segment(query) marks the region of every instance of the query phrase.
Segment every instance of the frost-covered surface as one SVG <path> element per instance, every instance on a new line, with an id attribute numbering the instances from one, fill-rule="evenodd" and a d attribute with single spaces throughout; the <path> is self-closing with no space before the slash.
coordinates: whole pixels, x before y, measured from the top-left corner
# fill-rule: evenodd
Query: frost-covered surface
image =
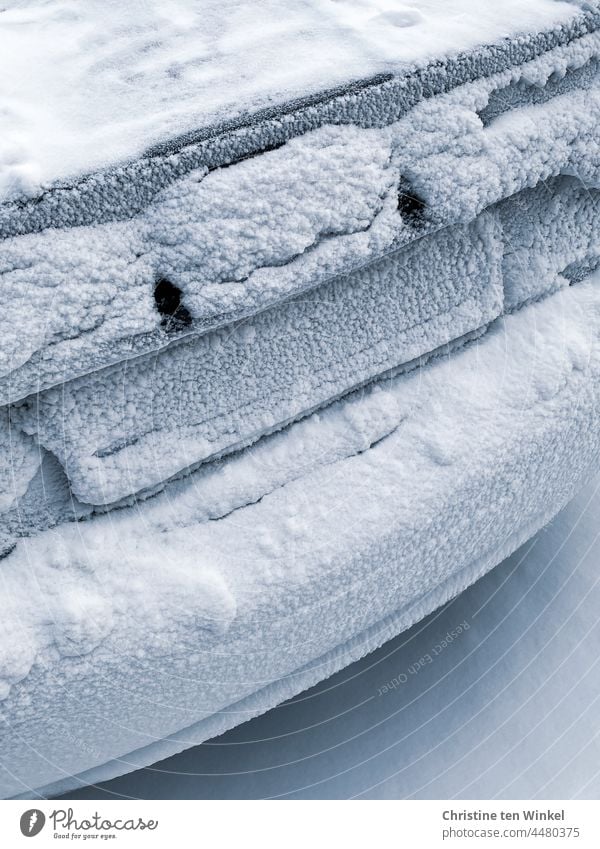
<path id="1" fill-rule="evenodd" d="M 172 740 L 152 746 L 134 762 L 149 761 L 211 736 L 311 685 L 421 618 L 511 552 L 561 508 L 599 458 L 598 391 L 600 384 L 600 278 L 596 276 L 509 316 L 476 343 L 447 359 L 384 383 L 350 401 L 340 402 L 252 449 L 185 479 L 152 501 L 22 541 L 2 563 L 3 606 L 0 670 L 5 697 L 2 707 L 3 794 L 20 793 L 67 777 L 179 732 Z M 294 456 L 301 458 L 301 469 L 292 470 Z M 307 456 L 304 438 L 314 434 Z M 222 519 L 209 521 L 216 508 Z"/>
<path id="2" fill-rule="evenodd" d="M 543 530 L 494 570 L 430 617 L 310 691 L 207 744 L 107 783 L 71 791 L 69 797 L 98 799 L 123 797 L 196 799 L 295 798 L 566 799 L 571 797 L 597 799 L 600 794 L 600 718 L 596 709 L 599 694 L 598 657 L 589 648 L 599 640 L 598 529 L 600 525 L 600 479 L 596 478 Z M 127 768 L 133 768 L 136 757 L 127 758 Z"/>
<path id="3" fill-rule="evenodd" d="M 390 165 L 390 141 L 373 131 L 342 127 L 320 129 L 277 150 L 213 173 L 195 172 L 165 191 L 143 215 L 131 221 L 85 228 L 56 229 L 0 242 L 1 284 L 7 306 L 2 328 L 6 330 L 0 361 L 12 387 L 18 379 L 18 367 L 27 365 L 36 351 L 44 357 L 29 364 L 29 384 L 44 380 L 46 370 L 60 379 L 136 353 L 136 337 L 154 333 L 149 343 L 142 337 L 141 346 L 156 348 L 169 342 L 169 334 L 160 331 L 162 318 L 154 302 L 154 284 L 163 277 L 183 289 L 183 303 L 194 318 L 203 319 L 257 309 L 305 282 L 382 252 L 388 248 L 401 222 L 395 210 L 396 198 L 385 200 L 399 176 Z M 358 237 L 337 245 L 335 237 L 356 232 Z M 263 266 L 271 281 L 267 280 L 250 276 Z M 385 205 L 387 213 L 380 225 L 372 226 Z M 23 319 L 27 321 L 27 333 L 23 335 Z"/>
<path id="4" fill-rule="evenodd" d="M 501 229 L 497 217 L 485 212 L 473 225 L 447 228 L 353 274 L 339 279 L 244 322 L 183 342 L 157 355 L 124 363 L 118 368 L 95 374 L 38 395 L 15 412 L 16 420 L 62 462 L 77 498 L 95 504 L 109 503 L 159 484 L 187 467 L 248 442 L 332 400 L 385 371 L 407 363 L 484 326 L 501 314 L 503 306 Z"/>
<path id="5" fill-rule="evenodd" d="M 7 408 L 1 408 L 0 413 L 0 514 L 12 506 L 26 491 L 40 464 L 40 451 L 31 437 L 26 435 L 20 427 L 12 422 L 11 417 Z"/>
<path id="6" fill-rule="evenodd" d="M 175 0 L 128 5 L 115 0 L 54 0 L 5 3 L 0 15 L 0 76 L 3 82 L 0 109 L 3 131 L 0 153 L 0 192 L 4 199 L 37 192 L 44 185 L 132 158 L 153 144 L 219 121 L 382 72 L 394 71 L 511 36 L 569 22 L 580 12 L 580 4 L 547 0 L 474 3 L 470 0 L 415 0 L 410 4 L 381 0 L 311 0 L 292 5 L 282 0 L 264 0 L 231 4 L 215 0 Z"/>
<path id="7" fill-rule="evenodd" d="M 600 35 L 594 32 L 529 62 L 424 101 L 392 125 L 373 130 L 354 126 L 324 127 L 288 142 L 281 148 L 217 171 L 196 170 L 165 188 L 143 212 L 129 220 L 94 226 L 57 228 L 0 242 L 0 290 L 6 305 L 0 320 L 0 394 L 4 401 L 15 400 L 40 388 L 168 344 L 177 333 L 177 326 L 165 332 L 153 295 L 157 280 L 166 279 L 179 289 L 191 323 L 179 331 L 191 334 L 224 325 L 362 265 L 443 225 L 469 221 L 491 204 L 561 173 L 574 173 L 589 185 L 598 183 L 600 106 L 597 66 L 592 61 L 599 53 Z M 523 94 L 511 109 L 484 123 L 479 116 L 493 95 L 513 86 Z M 399 193 L 414 192 L 422 203 L 416 213 L 397 201 Z M 544 86 L 550 86 L 552 97 L 543 98 Z M 587 76 L 572 76 L 589 68 Z"/>
<path id="8" fill-rule="evenodd" d="M 498 208 L 505 242 L 505 250 L 502 269 L 505 293 L 505 306 L 507 310 L 515 309 L 528 300 L 567 285 L 592 270 L 600 259 L 600 191 L 587 187 L 576 179 L 562 177 L 556 180 L 540 183 L 535 189 L 527 190 L 500 204 Z"/>
<path id="9" fill-rule="evenodd" d="M 392 367 L 397 367 L 452 340 L 464 342 L 464 334 L 487 323 L 502 311 L 502 285 L 509 312 L 528 300 L 585 276 L 597 263 L 600 252 L 597 234 L 597 190 L 586 188 L 571 177 L 545 182 L 485 212 L 475 225 L 453 227 L 431 235 L 370 267 L 307 292 L 304 296 L 234 326 L 183 341 L 152 358 L 134 360 L 110 371 L 69 383 L 35 398 L 11 413 L 14 445 L 23 440 L 22 426 L 60 458 L 78 497 L 99 505 L 161 487 L 167 478 L 216 454 L 248 442 Z M 74 497 L 65 475 L 50 456 L 27 494 L 23 495 L 33 475 L 5 451 L 4 469 L 7 497 L 0 525 L 2 553 L 20 536 L 91 512 Z M 504 233 L 498 233 L 498 214 Z"/>

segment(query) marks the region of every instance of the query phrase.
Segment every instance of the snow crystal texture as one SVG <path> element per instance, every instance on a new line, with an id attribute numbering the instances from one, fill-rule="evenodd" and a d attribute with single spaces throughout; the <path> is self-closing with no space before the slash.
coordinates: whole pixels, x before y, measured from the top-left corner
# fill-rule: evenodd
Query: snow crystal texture
<path id="1" fill-rule="evenodd" d="M 75 774 L 111 776 L 131 751 L 138 765 L 203 740 L 299 692 L 403 630 L 483 575 L 555 515 L 600 462 L 600 256 L 597 207 L 600 182 L 600 15 L 597 3 L 416 0 L 410 7 L 393 0 L 308 0 L 284 15 L 279 0 L 231 5 L 184 0 L 134 5 L 25 0 L 0 9 L 0 117 L 0 543 L 2 591 L 0 630 L 0 794 L 73 786 Z"/>
<path id="2" fill-rule="evenodd" d="M 3 132 L 0 154 L 0 197 L 11 198 L 38 192 L 41 187 L 137 156 L 150 145 L 216 122 L 356 80 L 526 32 L 569 23 L 580 9 L 569 2 L 504 0 L 502 6 L 489 0 L 474 7 L 471 0 L 417 0 L 413 5 L 377 0 L 313 0 L 292 6 L 282 0 L 229 4 L 214 0 L 173 0 L 145 3 L 142 16 L 137 4 L 124 4 L 115 0 L 68 0 L 7 2 L 0 13 L 0 75 L 3 81 L 1 108 Z"/>

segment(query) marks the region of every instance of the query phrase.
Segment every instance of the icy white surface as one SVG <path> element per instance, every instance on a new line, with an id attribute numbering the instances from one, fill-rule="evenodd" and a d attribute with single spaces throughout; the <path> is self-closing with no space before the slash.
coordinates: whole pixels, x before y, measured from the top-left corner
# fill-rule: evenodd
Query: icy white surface
<path id="1" fill-rule="evenodd" d="M 4 602 L 1 641 L 3 794 L 13 794 L 78 773 L 145 746 L 147 762 L 211 736 L 315 683 L 414 622 L 458 592 L 527 539 L 567 502 L 584 474 L 599 463 L 598 386 L 600 379 L 600 276 L 519 311 L 463 352 L 380 386 L 350 402 L 340 403 L 258 446 L 254 459 L 251 451 L 190 477 L 150 502 L 22 541 L 2 563 Z M 303 440 L 315 433 L 307 455 Z"/>
<path id="2" fill-rule="evenodd" d="M 50 0 L 9 0 L 0 11 L 0 113 L 3 131 L 0 146 L 0 197 L 4 199 L 35 192 L 42 186 L 139 155 L 153 143 L 220 120 L 343 83 L 515 35 L 568 21 L 580 10 L 577 4 L 552 0 L 504 1 L 442 0 L 307 0 L 292 4 L 283 0 L 232 3 L 219 0 L 177 0 L 123 3 L 118 0 Z"/>
<path id="3" fill-rule="evenodd" d="M 600 479 L 596 478 L 547 526 L 506 561 L 430 617 L 310 691 L 213 741 L 116 780 L 69 794 L 79 798 L 336 798 L 531 799 L 598 798 L 600 791 L 600 716 L 596 707 L 600 696 L 599 658 L 589 648 L 600 640 L 600 584 L 597 567 L 600 543 Z"/>

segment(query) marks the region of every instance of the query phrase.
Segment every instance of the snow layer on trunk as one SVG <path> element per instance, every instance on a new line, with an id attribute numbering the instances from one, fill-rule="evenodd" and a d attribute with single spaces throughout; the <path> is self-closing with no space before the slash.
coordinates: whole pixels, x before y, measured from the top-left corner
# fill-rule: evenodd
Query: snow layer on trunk
<path id="1" fill-rule="evenodd" d="M 0 73 L 3 83 L 0 105 L 3 133 L 0 154 L 0 195 L 6 198 L 35 193 L 41 186 L 138 156 L 150 145 L 197 128 L 383 71 L 387 72 L 507 37 L 571 21 L 581 8 L 568 2 L 506 0 L 500 5 L 490 0 L 475 4 L 470 0 L 417 0 L 411 5 L 380 0 L 307 0 L 292 7 L 283 0 L 264 0 L 231 4 L 215 0 L 180 0 L 124 4 L 118 0 L 54 0 L 5 3 L 0 15 Z"/>
<path id="2" fill-rule="evenodd" d="M 563 172 L 578 175 L 590 186 L 598 182 L 600 107 L 597 56 L 600 52 L 600 34 L 591 33 L 522 65 L 420 102 L 400 120 L 384 127 L 326 126 L 291 140 L 282 147 L 215 171 L 199 167 L 165 188 L 135 218 L 93 226 L 61 228 L 58 214 L 51 219 L 52 229 L 0 241 L 0 291 L 6 306 L 0 319 L 0 396 L 5 404 L 50 385 L 169 344 L 178 336 L 203 332 L 247 316 L 357 268 L 447 224 L 469 222 L 487 206 Z M 508 87 L 521 92 L 508 111 L 481 120 L 491 99 Z M 171 307 L 157 294 L 159 285 L 171 286 Z M 548 98 L 538 94 L 548 86 Z"/>
<path id="3" fill-rule="evenodd" d="M 273 280 L 273 290 L 283 296 L 295 269 L 278 270 L 309 251 L 313 274 L 323 263 L 339 269 L 371 250 L 375 255 L 390 246 L 397 212 L 385 223 L 368 234 L 398 176 L 390 164 L 390 141 L 375 132 L 342 127 L 323 129 L 291 142 L 284 148 L 207 175 L 204 170 L 193 173 L 163 193 L 144 215 L 130 221 L 85 228 L 56 229 L 0 242 L 1 285 L 7 308 L 1 327 L 6 330 L 1 359 L 3 374 L 11 374 L 41 351 L 44 359 L 33 363 L 36 379 L 43 382 L 45 368 L 57 370 L 60 378 L 136 352 L 136 337 L 154 334 L 150 347 L 163 347 L 181 327 L 175 319 L 166 327 L 170 315 L 155 302 L 155 285 L 162 279 L 182 290 L 182 307 L 195 319 L 258 308 L 268 303 L 268 292 L 247 278 L 260 267 L 269 268 L 284 280 Z M 354 240 L 335 247 L 336 237 L 357 232 L 363 239 Z M 27 334 L 22 336 L 23 318 L 27 319 Z M 185 289 L 181 279 L 186 273 L 189 283 Z"/>
<path id="4" fill-rule="evenodd" d="M 191 477 L 152 501 L 21 541 L 3 563 L 4 610 L 0 648 L 0 673 L 5 697 L 2 707 L 3 794 L 7 795 L 52 782 L 72 787 L 71 776 L 146 746 L 147 762 L 218 733 L 306 688 L 420 619 L 500 561 L 561 509 L 600 456 L 600 438 L 597 427 L 600 380 L 600 277 L 596 276 L 511 315 L 471 346 L 414 373 L 386 381 L 358 398 L 339 403 L 261 444 L 258 467 L 247 477 L 253 449 Z M 305 457 L 299 439 L 313 432 L 315 465 L 284 473 L 274 451 Z M 348 417 L 358 408 L 355 436 L 363 446 L 335 462 L 319 462 L 322 445 L 332 457 L 349 443 Z M 210 509 L 218 502 L 224 518 L 210 522 Z M 243 508 L 241 503 L 252 486 L 257 502 Z"/>

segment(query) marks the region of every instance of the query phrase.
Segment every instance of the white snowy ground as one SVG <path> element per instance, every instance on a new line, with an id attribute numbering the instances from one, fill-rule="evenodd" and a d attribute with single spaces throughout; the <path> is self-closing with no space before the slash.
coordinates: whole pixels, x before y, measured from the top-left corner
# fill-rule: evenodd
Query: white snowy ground
<path id="1" fill-rule="evenodd" d="M 600 547 L 600 480 L 599 476 L 547 527 L 494 570 L 447 605 L 382 648 L 300 696 L 214 740 L 138 772 L 68 795 L 81 798 L 128 796 L 148 798 L 342 797 L 507 798 L 598 798 L 600 789 L 600 577 L 598 570 Z"/>
<path id="2" fill-rule="evenodd" d="M 273 0 L 226 2 L 222 0 L 168 0 L 124 3 L 119 0 L 7 0 L 0 11 L 0 123 L 0 197 L 9 198 L 35 191 L 42 185 L 137 156 L 154 143 L 213 122 L 381 72 L 525 32 L 564 23 L 581 11 L 581 4 L 552 0 L 484 0 L 416 0 L 406 3 L 395 0 Z"/>

